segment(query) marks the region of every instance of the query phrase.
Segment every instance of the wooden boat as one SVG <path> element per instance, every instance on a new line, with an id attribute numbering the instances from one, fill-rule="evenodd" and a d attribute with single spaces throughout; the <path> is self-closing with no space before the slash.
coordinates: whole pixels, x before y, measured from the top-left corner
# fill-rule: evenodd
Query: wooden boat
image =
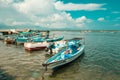
<path id="1" fill-rule="evenodd" d="M 13 40 L 9 37 L 5 38 L 5 44 L 12 44 Z"/>
<path id="2" fill-rule="evenodd" d="M 44 41 L 45 42 L 28 42 L 24 43 L 24 46 L 25 50 L 30 51 L 43 50 L 50 44 L 48 43 Z"/>
<path id="3" fill-rule="evenodd" d="M 75 40 L 72 40 L 68 42 L 68 46 L 69 48 L 64 48 L 53 56 L 51 57 L 42 64 L 44 67 L 51 69 L 53 69 L 66 64 L 71 62 L 77 58 L 83 53 L 84 49 L 84 44 L 80 44 L 80 41 L 77 39 L 73 39 Z M 67 50 L 68 52 L 69 49 L 73 50 L 72 51 L 71 53 L 65 54 Z"/>

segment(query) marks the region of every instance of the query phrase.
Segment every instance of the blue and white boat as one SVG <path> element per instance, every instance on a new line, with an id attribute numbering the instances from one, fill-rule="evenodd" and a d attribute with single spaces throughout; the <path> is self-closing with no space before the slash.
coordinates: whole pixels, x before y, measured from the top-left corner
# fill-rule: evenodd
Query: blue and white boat
<path id="1" fill-rule="evenodd" d="M 34 42 L 44 42 L 45 40 L 45 38 L 40 36 L 33 36 L 32 38 L 31 36 L 31 41 Z"/>
<path id="2" fill-rule="evenodd" d="M 43 42 L 44 41 L 40 34 L 35 33 L 31 32 L 22 32 L 18 34 L 20 35 L 16 37 L 16 42 L 19 43 L 32 42 Z"/>
<path id="3" fill-rule="evenodd" d="M 50 69 L 53 69 L 66 64 L 71 62 L 80 56 L 84 51 L 84 49 L 85 45 L 80 43 L 80 39 L 79 41 L 78 38 L 74 38 L 76 39 L 73 39 L 69 41 L 68 42 L 68 46 L 67 47 L 69 48 L 64 48 L 57 53 L 53 56 L 51 57 L 43 63 L 43 66 Z M 71 51 L 69 52 L 66 54 L 67 51 Z"/>
<path id="4" fill-rule="evenodd" d="M 24 43 L 29 41 L 30 39 L 31 41 L 30 37 L 34 35 L 33 34 L 32 32 L 20 32 L 18 36 L 15 38 L 17 44 L 18 43 Z"/>
<path id="5" fill-rule="evenodd" d="M 28 41 L 28 37 L 20 36 L 16 38 L 16 42 L 19 43 L 24 43 Z"/>
<path id="6" fill-rule="evenodd" d="M 46 39 L 47 42 L 51 42 L 63 40 L 64 36 L 60 36 L 62 37 L 57 37 L 53 38 L 49 39 L 51 38 Z"/>

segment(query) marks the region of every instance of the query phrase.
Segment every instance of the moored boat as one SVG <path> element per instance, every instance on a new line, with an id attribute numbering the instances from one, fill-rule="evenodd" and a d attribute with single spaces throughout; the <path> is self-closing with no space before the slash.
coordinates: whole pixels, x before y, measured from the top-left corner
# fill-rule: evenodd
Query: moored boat
<path id="1" fill-rule="evenodd" d="M 24 46 L 25 50 L 30 51 L 43 50 L 50 44 L 45 41 L 43 42 L 28 42 L 24 43 Z"/>
<path id="2" fill-rule="evenodd" d="M 71 62 L 80 56 L 84 51 L 85 44 L 84 46 L 84 44 L 80 44 L 80 40 L 77 39 L 79 38 L 75 38 L 75 39 L 68 41 L 68 48 L 64 48 L 57 53 L 53 56 L 51 57 L 43 63 L 43 66 L 50 69 L 54 69 L 55 68 L 66 64 Z M 66 55 L 67 50 L 68 52 Z"/>
<path id="3" fill-rule="evenodd" d="M 13 40 L 9 37 L 5 38 L 5 44 L 12 44 Z"/>
<path id="4" fill-rule="evenodd" d="M 63 40 L 64 36 L 62 36 L 60 37 L 49 38 L 45 40 L 48 42 L 51 42 Z"/>
<path id="5" fill-rule="evenodd" d="M 61 37 L 54 39 L 56 38 L 51 39 L 50 38 L 48 42 L 48 39 L 47 39 L 40 37 L 32 37 L 31 40 L 31 42 L 25 42 L 24 45 L 25 50 L 29 51 L 42 50 L 46 48 L 48 48 L 48 46 L 52 45 L 50 44 L 54 42 L 56 45 L 55 44 L 56 48 L 55 50 L 54 48 L 54 52 L 57 48 L 57 47 L 61 46 L 59 45 L 61 44 L 57 45 L 59 41 L 60 40 L 64 38 L 62 37 Z M 58 39 L 59 39 L 59 40 L 58 41 Z"/>
<path id="6" fill-rule="evenodd" d="M 28 37 L 20 36 L 21 37 L 17 37 L 16 40 L 17 43 L 24 43 L 28 41 Z"/>

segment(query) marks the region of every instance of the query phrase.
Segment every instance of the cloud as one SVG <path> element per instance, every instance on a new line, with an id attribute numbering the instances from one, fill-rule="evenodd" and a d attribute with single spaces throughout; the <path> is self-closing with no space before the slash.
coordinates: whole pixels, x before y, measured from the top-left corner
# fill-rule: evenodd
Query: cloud
<path id="1" fill-rule="evenodd" d="M 116 19 L 117 21 L 120 20 L 120 17 L 117 17 Z"/>
<path id="2" fill-rule="evenodd" d="M 9 4 L 13 2 L 13 0 L 0 0 L 0 2 L 5 4 Z"/>
<path id="3" fill-rule="evenodd" d="M 12 21 L 12 23 L 11 24 L 15 26 L 17 25 L 21 26 L 19 25 L 26 25 L 31 23 L 28 22 L 22 22 L 18 21 L 20 22 L 16 21 Z"/>
<path id="4" fill-rule="evenodd" d="M 10 4 L 14 1 L 12 0 L 0 0 L 0 7 L 7 7 L 12 6 Z"/>
<path id="5" fill-rule="evenodd" d="M 118 23 L 114 24 L 115 27 L 120 27 L 120 24 Z"/>
<path id="6" fill-rule="evenodd" d="M 55 13 L 55 11 L 56 11 L 54 6 L 53 3 L 54 5 L 54 0 L 26 0 L 23 2 L 19 3 L 15 3 L 14 6 L 18 11 L 26 14 L 33 15 L 41 16 L 45 16 Z"/>
<path id="7" fill-rule="evenodd" d="M 50 16 L 44 17 L 43 16 L 40 20 L 38 17 L 34 17 L 33 20 L 36 19 L 34 20 L 38 20 L 34 22 L 37 22 L 34 24 L 38 25 L 51 28 L 76 28 L 74 27 L 78 28 L 82 27 L 87 23 L 93 22 L 92 21 L 92 20 L 87 18 L 84 16 L 78 17 L 77 19 L 73 19 L 69 13 L 63 12 L 61 13 L 56 13 Z"/>
<path id="8" fill-rule="evenodd" d="M 105 20 L 103 17 L 98 18 L 97 20 L 101 22 Z"/>
<path id="9" fill-rule="evenodd" d="M 120 12 L 118 11 L 114 11 L 111 13 L 116 14 L 120 14 Z"/>
<path id="10" fill-rule="evenodd" d="M 88 23 L 93 21 L 90 19 L 88 19 L 84 16 L 81 17 L 77 18 L 76 21 L 77 23 L 81 23 L 88 22 Z"/>
<path id="11" fill-rule="evenodd" d="M 5 13 L 10 15 L 11 17 L 5 17 L 4 15 L 4 23 L 6 23 L 6 24 L 15 26 L 18 25 L 25 25 L 40 26 L 48 28 L 80 28 L 91 22 L 92 22 L 92 20 L 87 18 L 87 17 L 83 15 L 84 16 L 79 16 L 78 18 L 74 19 L 71 15 L 70 13 L 66 13 L 65 11 L 62 11 L 57 8 L 56 4 L 57 4 L 59 3 L 54 0 L 2 0 L 0 4 L 4 4 L 6 5 L 2 5 L 6 7 L 6 9 L 11 10 L 9 9 L 14 10 L 10 13 L 10 11 L 6 12 L 5 10 L 4 12 L 4 8 L 2 9 L 4 13 Z M 87 7 L 88 3 L 87 5 L 86 3 L 86 8 L 84 8 L 86 10 L 99 10 L 97 9 L 102 10 L 104 10 L 104 8 L 99 7 L 99 6 L 95 8 L 92 9 L 92 6 L 91 8 L 87 8 L 88 6 Z M 2 21 L 2 17 L 1 19 L 0 21 Z M 95 4 L 93 4 L 93 5 L 94 8 L 94 6 Z M 90 4 L 88 5 L 92 5 L 92 4 Z M 74 5 L 76 5 L 75 3 Z M 81 10 L 83 10 L 82 8 Z"/>
<path id="12" fill-rule="evenodd" d="M 94 3 L 82 4 L 78 4 L 70 3 L 64 4 L 63 2 L 59 1 L 58 0 L 55 4 L 56 9 L 66 11 L 80 10 L 90 11 L 99 10 L 105 10 L 107 9 L 102 7 L 106 4 L 98 4 Z"/>
<path id="13" fill-rule="evenodd" d="M 113 21 L 120 21 L 120 17 L 116 17 Z"/>

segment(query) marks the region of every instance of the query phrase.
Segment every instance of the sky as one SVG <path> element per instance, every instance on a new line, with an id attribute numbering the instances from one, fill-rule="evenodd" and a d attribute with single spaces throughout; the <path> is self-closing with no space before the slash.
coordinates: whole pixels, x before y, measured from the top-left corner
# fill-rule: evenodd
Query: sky
<path id="1" fill-rule="evenodd" d="M 14 28 L 23 28 L 42 29 L 60 29 L 81 30 L 120 30 L 120 10 L 119 6 L 120 4 L 120 0 L 0 0 L 0 29 L 9 28 L 9 29 Z"/>

